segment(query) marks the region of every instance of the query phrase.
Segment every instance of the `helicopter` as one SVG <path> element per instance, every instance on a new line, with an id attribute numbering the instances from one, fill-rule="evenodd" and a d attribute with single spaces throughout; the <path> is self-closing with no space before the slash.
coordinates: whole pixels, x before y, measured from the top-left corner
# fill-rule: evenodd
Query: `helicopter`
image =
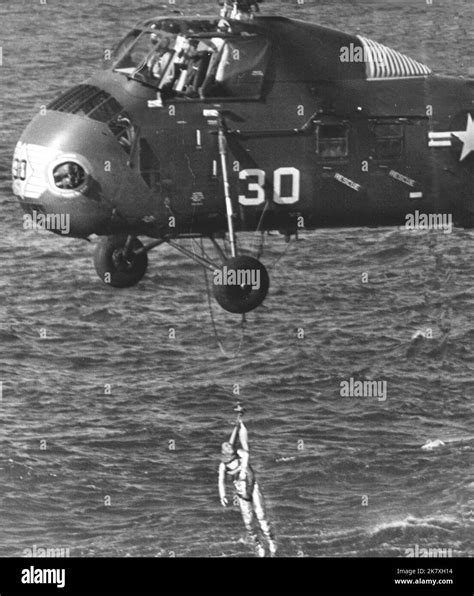
<path id="1" fill-rule="evenodd" d="M 102 281 L 118 289 L 138 285 L 147 271 L 149 251 L 166 243 L 213 273 L 213 294 L 222 308 L 233 313 L 247 313 L 264 303 L 270 284 L 269 273 L 259 258 L 240 251 L 238 234 L 244 232 L 269 233 L 276 230 L 288 239 L 304 230 L 335 227 L 404 226 L 409 214 L 449 214 L 457 226 L 472 227 L 474 219 L 474 79 L 435 75 L 428 66 L 374 40 L 295 19 L 261 15 L 258 0 L 223 0 L 219 13 L 213 17 L 155 16 L 137 24 L 105 59 L 103 68 L 85 82 L 65 91 L 32 120 L 18 141 L 13 158 L 13 191 L 26 215 L 68 216 L 68 236 L 87 239 L 92 235 L 100 236 L 94 255 L 95 268 Z M 216 250 L 217 261 L 181 240 L 209 239 Z"/>

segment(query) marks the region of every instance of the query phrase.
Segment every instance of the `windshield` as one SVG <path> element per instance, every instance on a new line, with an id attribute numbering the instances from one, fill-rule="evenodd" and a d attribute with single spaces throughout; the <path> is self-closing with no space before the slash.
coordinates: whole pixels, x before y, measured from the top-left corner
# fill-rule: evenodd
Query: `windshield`
<path id="1" fill-rule="evenodd" d="M 127 73 L 132 73 L 143 65 L 146 61 L 149 55 L 157 50 L 160 42 L 169 43 L 169 39 L 155 32 L 135 30 L 130 33 L 121 43 L 115 51 L 113 57 L 113 69 Z"/>
<path id="2" fill-rule="evenodd" d="M 236 36 L 220 33 L 204 33 L 189 35 L 160 30 L 146 31 L 135 30 L 126 37 L 114 53 L 113 69 L 129 77 L 154 87 L 160 91 L 165 98 L 172 97 L 200 98 L 213 97 L 260 98 L 269 56 L 269 43 L 266 39 L 256 35 Z"/>

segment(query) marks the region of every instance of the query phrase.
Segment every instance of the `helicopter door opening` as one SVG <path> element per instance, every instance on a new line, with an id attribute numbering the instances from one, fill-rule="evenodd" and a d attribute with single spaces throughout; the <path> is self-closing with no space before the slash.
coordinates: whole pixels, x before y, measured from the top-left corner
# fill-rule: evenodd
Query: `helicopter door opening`
<path id="1" fill-rule="evenodd" d="M 145 182 L 150 189 L 156 191 L 160 189 L 161 179 L 161 175 L 160 164 L 158 159 L 147 140 L 145 138 L 141 138 L 139 142 L 139 170 L 142 177 Z"/>
<path id="2" fill-rule="evenodd" d="M 438 164 L 428 157 L 426 150 L 426 141 L 429 131 L 429 119 L 425 117 L 397 118 L 384 118 L 380 117 L 369 121 L 369 148 L 373 166 L 371 176 L 371 193 L 375 197 L 373 211 L 378 211 L 378 218 L 388 225 L 399 225 L 404 223 L 406 215 L 412 210 L 414 205 L 421 205 L 436 188 L 439 178 L 436 174 Z"/>

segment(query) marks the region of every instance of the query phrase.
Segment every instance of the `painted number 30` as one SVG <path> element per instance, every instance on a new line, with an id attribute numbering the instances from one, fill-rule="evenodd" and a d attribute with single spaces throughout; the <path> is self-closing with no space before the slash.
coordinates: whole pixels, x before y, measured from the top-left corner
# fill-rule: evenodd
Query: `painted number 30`
<path id="1" fill-rule="evenodd" d="M 300 198 L 300 181 L 301 177 L 300 172 L 297 168 L 291 167 L 282 167 L 275 170 L 273 178 L 273 201 L 278 204 L 286 205 L 298 202 Z M 255 206 L 260 205 L 265 202 L 266 196 L 265 183 L 266 185 L 266 175 L 264 171 L 260 169 L 245 169 L 239 172 L 239 179 L 247 184 L 245 194 L 239 194 L 239 203 L 245 206 Z M 287 184 L 284 186 L 283 179 L 288 178 Z"/>

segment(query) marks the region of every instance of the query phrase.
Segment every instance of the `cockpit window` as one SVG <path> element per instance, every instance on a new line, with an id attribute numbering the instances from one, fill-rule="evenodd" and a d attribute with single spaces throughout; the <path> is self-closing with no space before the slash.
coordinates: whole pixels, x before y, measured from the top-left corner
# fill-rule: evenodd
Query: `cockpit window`
<path id="1" fill-rule="evenodd" d="M 131 74 L 138 70 L 147 63 L 149 57 L 159 49 L 161 43 L 169 43 L 170 36 L 165 36 L 158 32 L 147 31 L 147 32 L 134 31 L 122 42 L 115 52 L 113 58 L 114 61 L 113 66 L 115 70 L 127 74 Z"/>
<path id="2" fill-rule="evenodd" d="M 168 28 L 149 30 L 143 32 L 133 31 L 115 51 L 113 66 L 114 70 L 156 88 L 166 98 L 260 98 L 270 53 L 270 45 L 267 39 L 257 35 L 250 34 L 234 35 L 222 32 L 174 33 Z"/>
<path id="3" fill-rule="evenodd" d="M 125 67 L 128 61 L 128 67 L 133 66 L 131 59 L 125 60 L 128 56 L 132 47 L 135 43 L 142 32 L 139 30 L 133 30 L 120 42 L 113 52 L 112 57 L 112 64 L 114 68 Z"/>

